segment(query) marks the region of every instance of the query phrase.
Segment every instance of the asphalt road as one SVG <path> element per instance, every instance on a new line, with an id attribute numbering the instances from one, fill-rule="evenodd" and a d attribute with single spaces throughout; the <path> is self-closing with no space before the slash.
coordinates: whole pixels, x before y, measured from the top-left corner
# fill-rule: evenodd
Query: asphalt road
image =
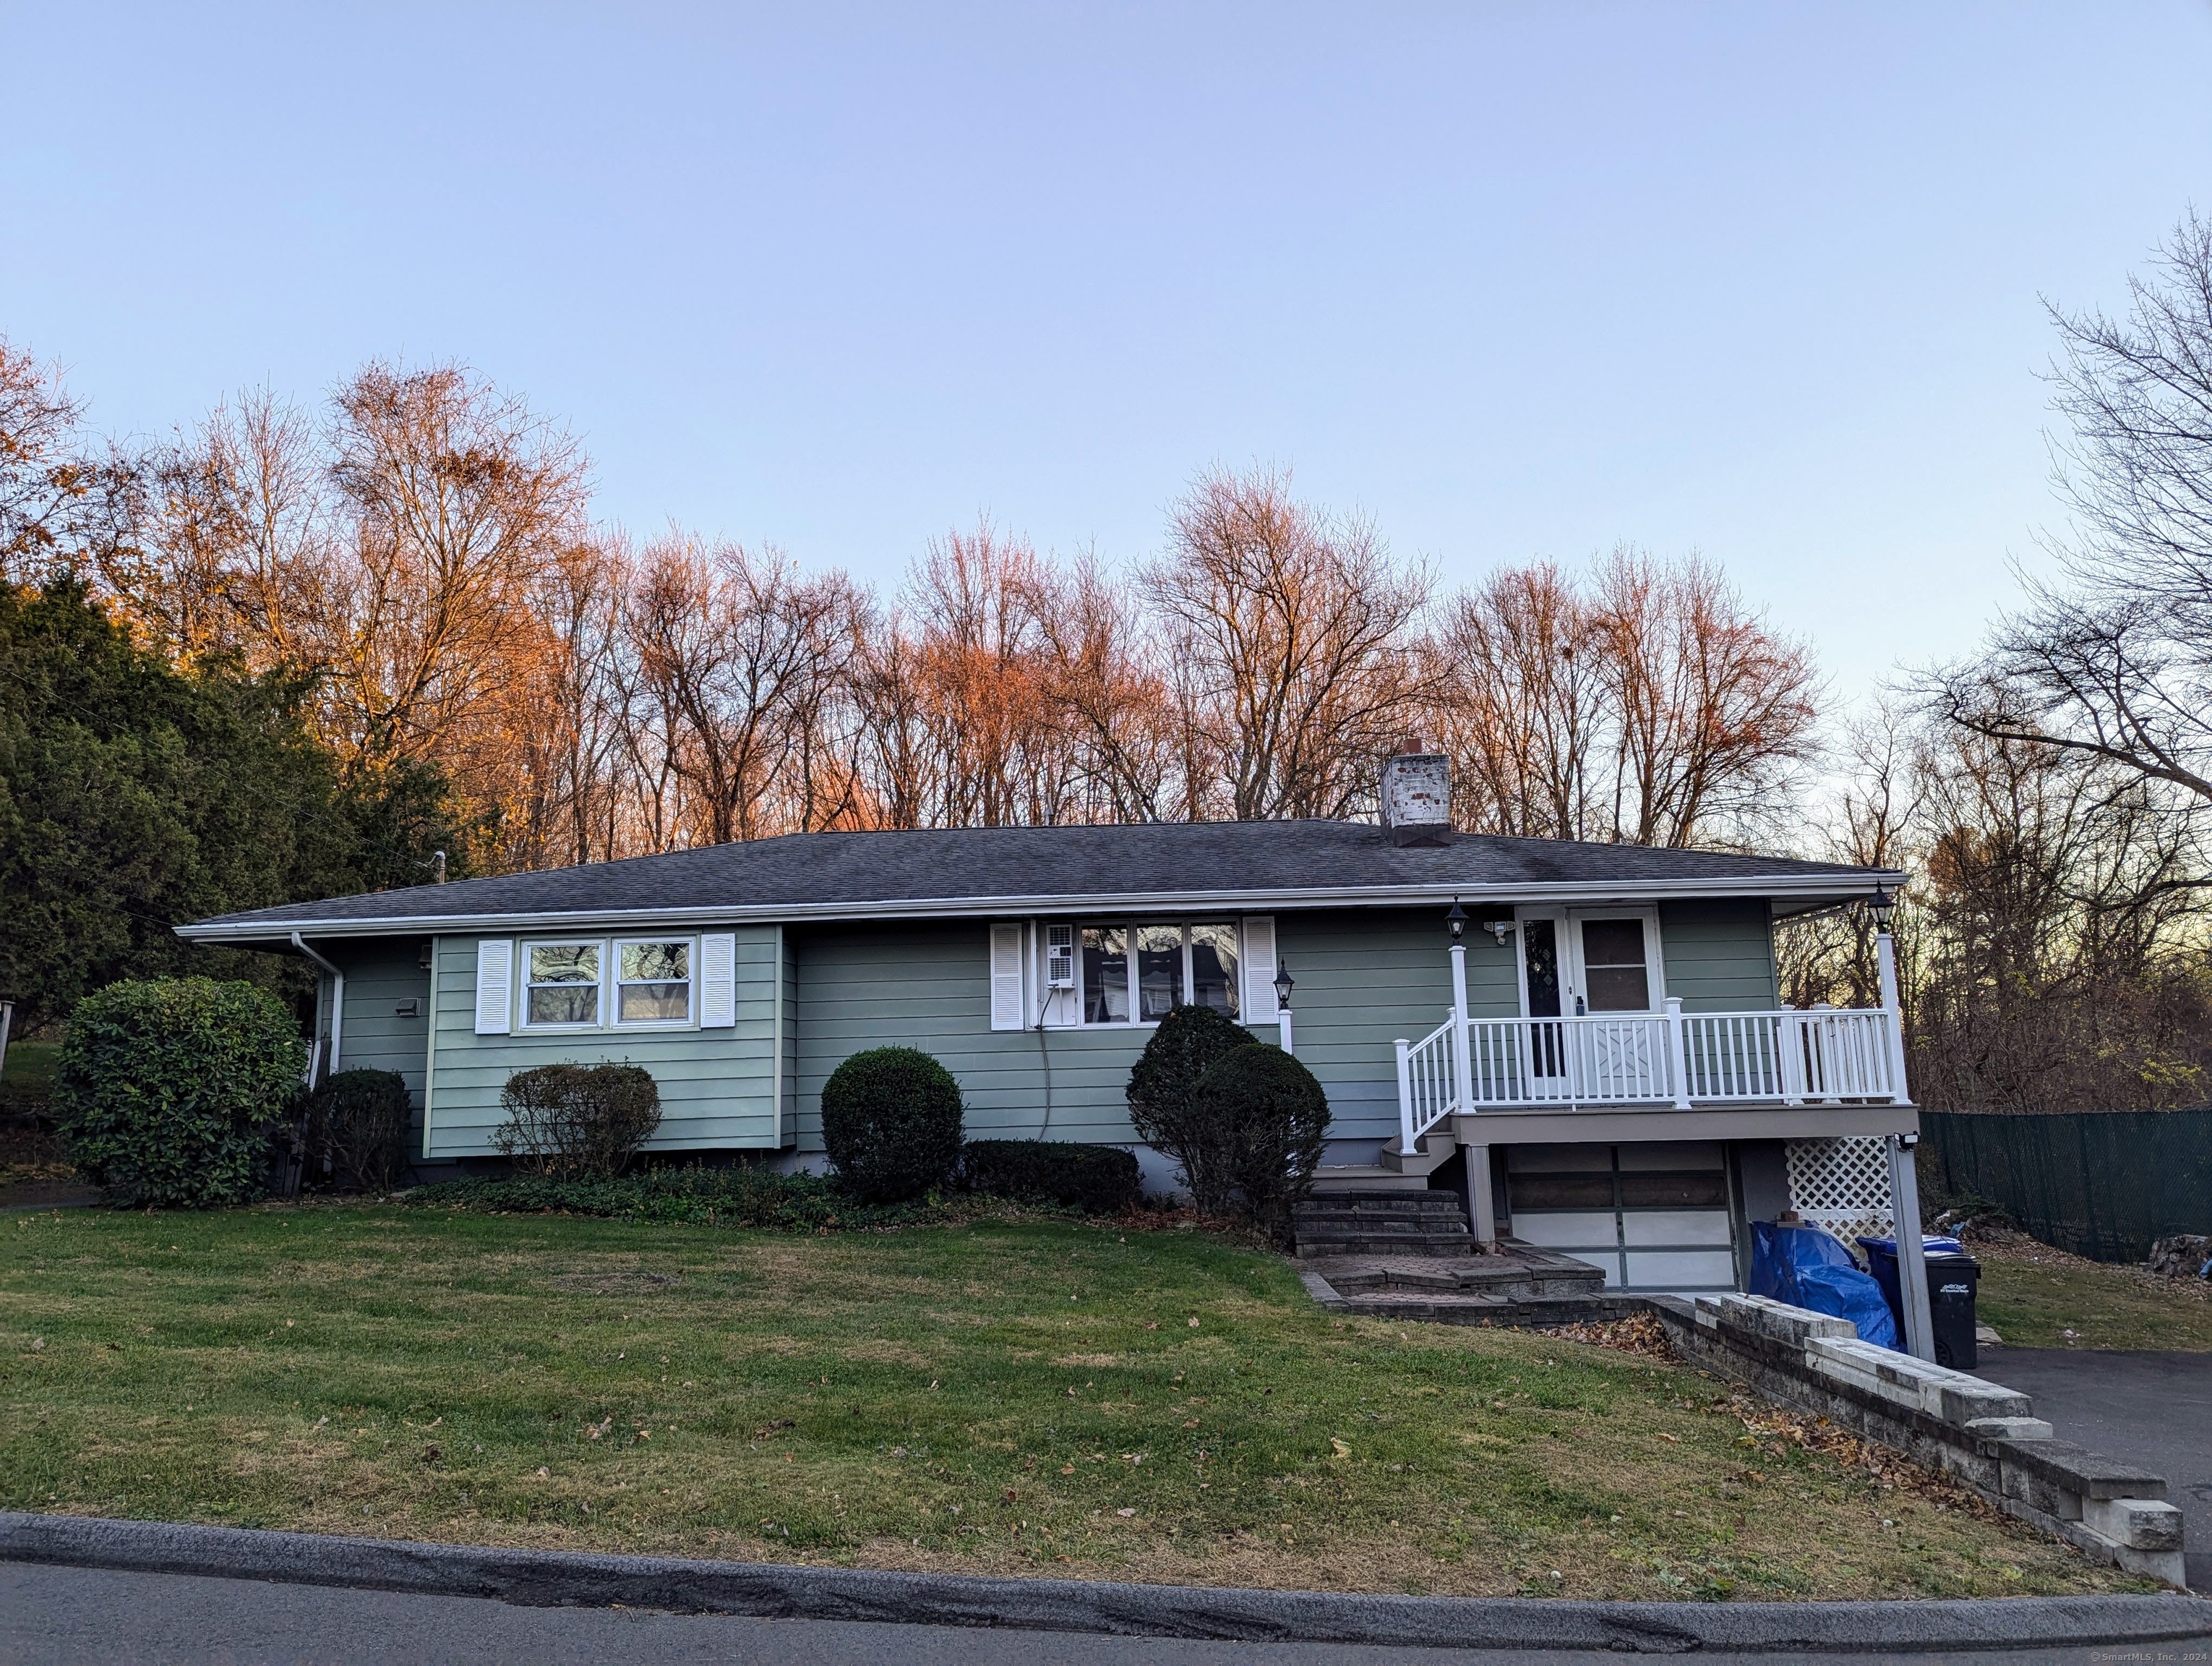
<path id="1" fill-rule="evenodd" d="M 1063 1633 L 684 1615 L 626 1610 L 519 1608 L 482 1598 L 426 1596 L 272 1583 L 0 1563 L 0 1662 L 9 1666 L 434 1666 L 448 1662 L 478 1666 L 705 1666 L 706 1662 L 773 1666 L 1620 1666 L 1620 1653 L 1413 1650 L 1296 1644 L 1204 1643 Z M 1984 1666 L 2013 1660 L 2057 1666 L 2091 1663 L 2212 1661 L 2210 1642 L 2042 1651 L 1947 1652 L 1908 1657 L 1923 1666 Z M 1804 1666 L 1866 1666 L 1869 1656 L 1789 1656 Z M 1699 1660 L 1773 1666 L 1784 1657 L 1699 1652 Z"/>
<path id="2" fill-rule="evenodd" d="M 2032 1395 L 2037 1414 L 2054 1423 L 2057 1437 L 2159 1473 L 2167 1479 L 2170 1499 L 2185 1512 L 2185 1570 L 2192 1590 L 2212 1595 L 2212 1353 L 2040 1350 L 1986 1345 L 1980 1349 L 1976 1374 Z"/>

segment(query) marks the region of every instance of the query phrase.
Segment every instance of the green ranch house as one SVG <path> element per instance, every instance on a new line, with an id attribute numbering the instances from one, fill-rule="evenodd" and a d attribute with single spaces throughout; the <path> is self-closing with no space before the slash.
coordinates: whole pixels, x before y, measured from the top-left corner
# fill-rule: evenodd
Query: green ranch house
<path id="1" fill-rule="evenodd" d="M 1748 1268 L 1748 1223 L 1790 1208 L 1837 1226 L 1913 1217 L 1899 1138 L 1916 1135 L 1893 985 L 1881 1008 L 1791 1010 L 1779 1001 L 1772 931 L 1788 915 L 1887 901 L 1899 873 L 1768 857 L 1456 834 L 1449 825 L 1444 759 L 1412 753 L 1385 764 L 1380 824 L 1325 820 L 809 834 L 228 915 L 180 928 L 189 939 L 297 952 L 322 969 L 315 1070 L 372 1066 L 400 1073 L 417 1103 L 423 1169 L 489 1164 L 503 1083 L 518 1069 L 556 1061 L 629 1061 L 656 1076 L 665 1116 L 652 1148 L 818 1164 L 820 1087 L 847 1055 L 876 1044 L 906 1043 L 936 1055 L 962 1084 L 972 1134 L 1118 1144 L 1136 1151 L 1152 1189 L 1173 1185 L 1168 1164 L 1134 1140 L 1123 1090 L 1152 1024 L 1176 1001 L 1206 1002 L 1291 1049 L 1327 1086 L 1334 1122 L 1319 1190 L 1454 1188 L 1480 1238 L 1507 1235 L 1594 1262 L 1616 1287 L 1678 1291 L 1740 1287 Z"/>

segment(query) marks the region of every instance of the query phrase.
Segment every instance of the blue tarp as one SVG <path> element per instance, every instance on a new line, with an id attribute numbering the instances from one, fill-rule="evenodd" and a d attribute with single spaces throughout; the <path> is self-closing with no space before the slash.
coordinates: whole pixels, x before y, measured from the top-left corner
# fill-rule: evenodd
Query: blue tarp
<path id="1" fill-rule="evenodd" d="M 1902 1330 L 1903 1313 L 1898 1243 L 1893 1236 L 1861 1236 L 1856 1240 L 1867 1255 L 1869 1273 L 1881 1291 L 1893 1325 Z M 1923 1254 L 1929 1257 L 1965 1254 L 1958 1238 L 1924 1233 L 1922 1240 Z"/>
<path id="2" fill-rule="evenodd" d="M 1895 1351 L 1900 1345 L 1896 1323 L 1879 1284 L 1859 1268 L 1847 1248 L 1832 1235 L 1819 1228 L 1754 1222 L 1751 1292 L 1851 1322 L 1861 1339 Z"/>

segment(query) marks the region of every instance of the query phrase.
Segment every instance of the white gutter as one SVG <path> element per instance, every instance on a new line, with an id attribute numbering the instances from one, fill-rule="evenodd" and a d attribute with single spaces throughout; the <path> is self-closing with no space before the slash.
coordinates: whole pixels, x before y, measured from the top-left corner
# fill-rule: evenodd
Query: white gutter
<path id="1" fill-rule="evenodd" d="M 307 944 L 299 930 L 290 933 L 290 942 L 296 950 L 328 972 L 333 979 L 331 1041 L 328 1067 L 332 1075 L 337 1073 L 340 1060 L 344 976 L 341 969 Z M 311 1055 L 309 1087 L 311 1091 L 316 1085 L 315 1059 Z"/>
<path id="2" fill-rule="evenodd" d="M 368 918 L 331 917 L 289 921 L 209 921 L 175 928 L 191 941 L 267 940 L 289 933 L 297 946 L 302 929 L 356 936 L 412 935 L 598 926 L 680 926 L 703 923 L 764 923 L 895 918 L 986 918 L 1040 914 L 1212 910 L 1249 912 L 1285 908 L 1435 905 L 1477 903 L 1620 902 L 1753 897 L 1853 897 L 1901 885 L 1907 876 L 1895 870 L 1869 870 L 1849 875 L 1733 876 L 1666 880 L 1474 884 L 1069 894 L 769 904 L 720 904 L 666 908 L 448 913 Z"/>

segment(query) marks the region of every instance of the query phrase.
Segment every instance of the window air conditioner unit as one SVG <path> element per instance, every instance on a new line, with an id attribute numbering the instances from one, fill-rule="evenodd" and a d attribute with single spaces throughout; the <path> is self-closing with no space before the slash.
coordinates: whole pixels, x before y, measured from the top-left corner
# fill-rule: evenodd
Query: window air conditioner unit
<path id="1" fill-rule="evenodd" d="M 1073 926 L 1068 924 L 1046 926 L 1046 985 L 1054 990 L 1073 990 L 1075 986 L 1075 969 Z"/>

